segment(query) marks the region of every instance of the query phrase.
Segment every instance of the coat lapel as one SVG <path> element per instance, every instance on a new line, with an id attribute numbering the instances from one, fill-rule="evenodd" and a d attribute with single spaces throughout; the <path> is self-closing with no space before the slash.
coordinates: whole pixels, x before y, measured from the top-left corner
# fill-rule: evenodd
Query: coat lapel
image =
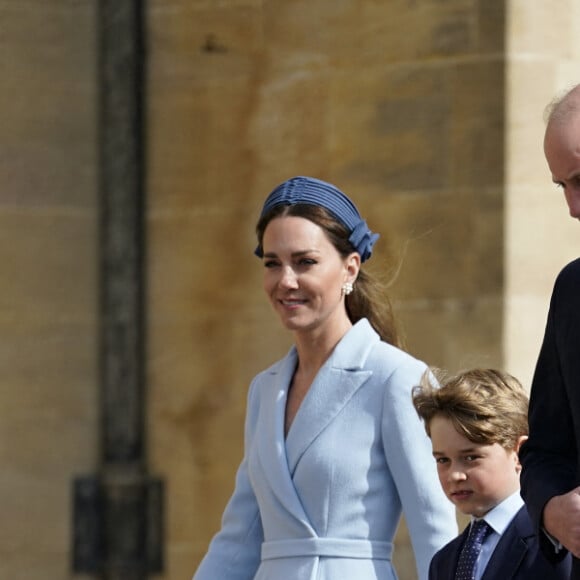
<path id="1" fill-rule="evenodd" d="M 285 441 L 284 430 L 285 409 L 289 387 L 297 362 L 297 355 L 295 347 L 261 379 L 268 383 L 264 385 L 259 419 L 263 434 L 257 442 L 258 456 L 263 474 L 280 505 L 306 527 L 311 535 L 316 535 L 309 521 L 292 480 L 292 474 L 299 459 L 316 438 L 348 402 L 372 373 L 362 369 L 370 351 L 379 338 L 366 320 L 360 320 L 343 338 L 320 371 L 301 405 Z"/>
<path id="2" fill-rule="evenodd" d="M 292 481 L 288 466 L 284 436 L 284 425 L 285 407 L 289 383 L 296 365 L 297 357 L 294 347 L 284 359 L 274 366 L 264 378 L 268 382 L 263 389 L 263 397 L 259 420 L 262 428 L 262 434 L 257 442 L 259 458 L 263 475 L 267 482 L 266 487 L 270 488 L 281 506 L 290 514 L 305 525 L 312 535 L 316 535 L 309 523 L 305 512 Z"/>
<path id="3" fill-rule="evenodd" d="M 289 471 L 293 473 L 300 459 L 308 448 L 351 399 L 372 374 L 371 370 L 364 370 L 364 364 L 370 351 L 379 338 L 366 320 L 361 320 L 343 337 L 319 372 L 302 403 L 294 419 L 286 440 L 286 449 Z"/>
<path id="4" fill-rule="evenodd" d="M 513 521 L 508 527 L 502 535 L 483 574 L 482 580 L 501 578 L 507 580 L 514 578 L 521 563 L 524 559 L 529 548 L 526 540 L 534 534 L 525 513 L 525 507 L 522 507 L 515 516 Z"/>

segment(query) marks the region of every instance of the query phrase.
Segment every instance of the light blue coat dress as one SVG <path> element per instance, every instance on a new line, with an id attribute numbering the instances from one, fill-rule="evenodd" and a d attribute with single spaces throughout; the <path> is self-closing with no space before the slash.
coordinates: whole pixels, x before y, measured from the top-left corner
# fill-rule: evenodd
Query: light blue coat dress
<path id="1" fill-rule="evenodd" d="M 393 539 L 403 510 L 407 521 L 420 579 L 427 579 L 429 563 L 434 553 L 457 535 L 456 512 L 441 490 L 429 441 L 412 404 L 411 390 L 426 369 L 425 364 L 398 349 L 381 341 L 366 319 L 361 320 L 344 336 L 315 378 L 296 415 L 285 440 L 284 435 L 285 406 L 289 385 L 297 363 L 297 353 L 293 347 L 285 358 L 255 377 L 249 390 L 245 434 L 245 454 L 236 477 L 235 490 L 225 510 L 222 523 L 196 573 L 193 580 L 391 580 L 397 577 L 391 562 Z"/>

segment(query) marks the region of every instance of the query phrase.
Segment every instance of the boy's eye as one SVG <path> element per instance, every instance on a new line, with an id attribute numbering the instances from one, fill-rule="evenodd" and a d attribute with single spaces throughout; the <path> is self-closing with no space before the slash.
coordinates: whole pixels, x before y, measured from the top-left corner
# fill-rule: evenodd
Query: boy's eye
<path id="1" fill-rule="evenodd" d="M 436 457 L 435 459 L 437 464 L 443 464 L 448 462 L 449 461 L 448 458 L 444 457 Z"/>
<path id="2" fill-rule="evenodd" d="M 276 266 L 277 264 L 277 262 L 273 260 L 265 260 L 263 263 L 265 268 L 272 268 Z"/>
<path id="3" fill-rule="evenodd" d="M 465 455 L 465 460 L 469 462 L 472 462 L 478 459 L 479 456 L 475 455 L 467 455 L 466 457 Z"/>

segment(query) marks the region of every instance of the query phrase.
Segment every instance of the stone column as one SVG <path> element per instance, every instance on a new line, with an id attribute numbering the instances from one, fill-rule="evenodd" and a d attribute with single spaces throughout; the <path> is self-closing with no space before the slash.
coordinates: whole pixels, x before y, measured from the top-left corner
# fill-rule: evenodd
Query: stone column
<path id="1" fill-rule="evenodd" d="M 104 0 L 99 4 L 100 46 L 100 117 L 100 276 L 100 366 L 101 434 L 100 473 L 96 476 L 77 479 L 75 491 L 75 570 L 96 573 L 109 580 L 142 580 L 151 572 L 161 570 L 161 510 L 162 486 L 160 481 L 148 479 L 145 449 L 144 427 L 145 403 L 145 319 L 144 315 L 145 195 L 143 92 L 144 49 L 143 8 L 141 0 Z"/>

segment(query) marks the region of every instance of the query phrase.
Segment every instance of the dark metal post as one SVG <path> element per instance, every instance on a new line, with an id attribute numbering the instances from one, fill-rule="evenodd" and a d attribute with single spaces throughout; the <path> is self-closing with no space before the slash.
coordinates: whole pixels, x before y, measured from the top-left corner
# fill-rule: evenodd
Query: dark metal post
<path id="1" fill-rule="evenodd" d="M 144 580 L 150 572 L 160 571 L 162 564 L 162 482 L 147 477 L 144 430 L 145 392 L 145 314 L 144 309 L 145 215 L 144 102 L 144 11 L 141 0 L 99 0 L 99 85 L 101 93 L 99 118 L 100 188 L 101 308 L 100 312 L 101 424 L 101 453 L 100 472 L 97 476 L 78 478 L 75 483 L 75 509 L 74 570 L 82 572 L 92 572 L 108 580 Z"/>

